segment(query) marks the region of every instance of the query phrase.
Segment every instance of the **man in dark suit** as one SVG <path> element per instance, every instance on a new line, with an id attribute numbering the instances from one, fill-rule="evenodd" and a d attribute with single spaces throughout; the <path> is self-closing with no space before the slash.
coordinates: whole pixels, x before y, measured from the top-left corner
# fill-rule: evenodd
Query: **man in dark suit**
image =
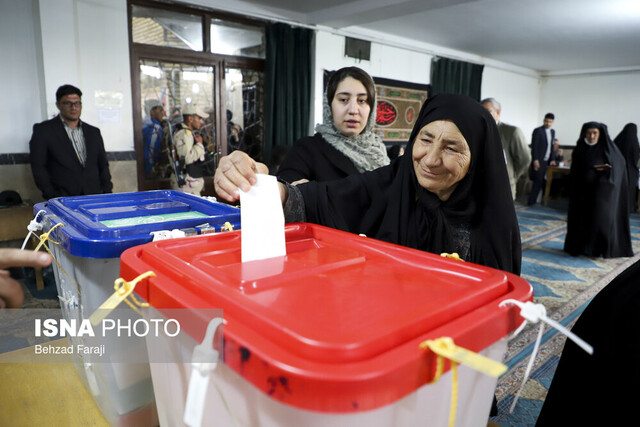
<path id="1" fill-rule="evenodd" d="M 553 148 L 553 142 L 555 138 L 555 132 L 551 127 L 555 118 L 553 113 L 547 113 L 544 118 L 543 126 L 534 129 L 532 136 L 531 153 L 532 161 L 530 166 L 529 175 L 533 183 L 531 192 L 528 201 L 528 205 L 532 205 L 536 203 L 538 195 L 544 184 L 547 167 L 549 165 L 555 166 L 555 152 Z"/>
<path id="2" fill-rule="evenodd" d="M 61 113 L 52 119 L 34 125 L 30 144 L 30 159 L 33 177 L 37 186 L 42 192 L 44 198 L 48 199 L 63 196 L 72 196 L 105 193 L 110 193 L 113 187 L 102 136 L 99 129 L 81 121 L 80 116 L 82 111 L 81 90 L 71 85 L 63 85 L 56 91 L 56 105 Z"/>

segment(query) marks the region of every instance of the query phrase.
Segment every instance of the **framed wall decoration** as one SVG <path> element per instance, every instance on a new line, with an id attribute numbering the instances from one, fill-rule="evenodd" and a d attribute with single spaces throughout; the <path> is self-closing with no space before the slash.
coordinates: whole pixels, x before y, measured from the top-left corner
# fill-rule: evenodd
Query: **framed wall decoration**
<path id="1" fill-rule="evenodd" d="M 417 118 L 422 105 L 429 95 L 430 85 L 419 84 L 382 78 L 373 77 L 376 86 L 377 108 L 376 124 L 374 129 L 385 143 L 391 144 L 398 143 L 403 144 L 407 142 Z"/>

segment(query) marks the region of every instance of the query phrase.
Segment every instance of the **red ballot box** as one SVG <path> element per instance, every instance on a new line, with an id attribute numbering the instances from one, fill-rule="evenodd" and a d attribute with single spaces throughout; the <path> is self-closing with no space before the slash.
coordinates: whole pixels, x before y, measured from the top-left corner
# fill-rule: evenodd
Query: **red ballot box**
<path id="1" fill-rule="evenodd" d="M 140 281 L 134 291 L 156 310 L 222 308 L 224 315 L 224 360 L 211 373 L 201 425 L 237 425 L 445 425 L 449 418 L 451 379 L 449 360 L 444 363 L 446 374 L 436 380 L 437 355 L 419 344 L 448 336 L 459 346 L 501 362 L 506 348 L 506 336 L 523 322 L 515 307 L 498 307 L 503 299 L 532 300 L 532 288 L 524 279 L 509 273 L 312 224 L 290 224 L 285 227 L 287 256 L 241 263 L 240 231 L 228 233 L 155 242 L 128 249 L 121 256 L 121 276 L 129 281 L 149 270 L 156 276 Z M 182 425 L 185 399 L 192 370 L 190 363 L 150 364 L 161 425 Z M 458 368 L 456 425 L 486 425 L 497 379 L 462 365 Z M 204 320 L 200 326 L 185 325 L 195 342 L 202 342 L 207 324 Z M 185 352 L 169 341 L 162 345 L 148 344 L 149 352 Z"/>

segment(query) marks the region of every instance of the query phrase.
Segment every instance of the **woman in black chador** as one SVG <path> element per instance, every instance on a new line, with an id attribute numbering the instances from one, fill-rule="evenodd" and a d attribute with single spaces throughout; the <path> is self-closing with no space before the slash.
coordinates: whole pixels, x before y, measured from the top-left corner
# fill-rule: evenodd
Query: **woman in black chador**
<path id="1" fill-rule="evenodd" d="M 371 171 L 328 182 L 314 181 L 296 186 L 279 183 L 286 222 L 311 222 L 438 254 L 456 252 L 464 260 L 518 274 L 521 270 L 521 240 L 502 147 L 496 123 L 487 110 L 471 98 L 459 95 L 441 94 L 428 99 L 423 105 L 413 129 L 404 155 L 395 159 L 391 164 Z M 235 152 L 221 159 L 214 181 L 217 195 L 231 202 L 239 198 L 238 187 L 247 192 L 256 181 L 255 172 L 267 172 L 267 166 L 252 161 L 245 153 Z M 495 397 L 491 415 L 497 414 Z"/>
<path id="2" fill-rule="evenodd" d="M 618 149 L 609 137 L 606 125 L 596 122 L 588 122 L 583 125 L 579 139 L 573 152 L 570 174 L 570 193 L 567 232 L 564 250 L 572 255 L 582 255 L 607 258 L 633 256 L 631 243 L 628 206 L 626 162 Z"/>
<path id="3" fill-rule="evenodd" d="M 614 140 L 614 142 L 622 154 L 626 161 L 627 170 L 628 192 L 629 199 L 628 204 L 629 212 L 635 212 L 637 208 L 638 182 L 639 175 L 638 166 L 638 161 L 640 157 L 640 147 L 638 137 L 636 124 L 632 123 L 628 123 Z"/>
<path id="4" fill-rule="evenodd" d="M 640 314 L 638 310 L 640 303 L 640 261 L 636 261 L 595 296 L 578 319 L 571 331 L 594 347 L 594 352 L 591 356 L 572 341 L 567 340 L 536 425 L 540 427 L 601 425 L 606 426 L 624 426 L 637 425 L 637 390 L 629 391 L 640 382 L 640 365 L 634 361 L 640 351 Z"/>

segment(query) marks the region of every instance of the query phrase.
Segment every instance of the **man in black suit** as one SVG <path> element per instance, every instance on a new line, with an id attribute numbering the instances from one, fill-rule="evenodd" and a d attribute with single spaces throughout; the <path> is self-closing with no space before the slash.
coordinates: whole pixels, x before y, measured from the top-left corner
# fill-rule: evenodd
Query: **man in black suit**
<path id="1" fill-rule="evenodd" d="M 45 199 L 58 197 L 105 193 L 110 193 L 113 187 L 102 136 L 99 129 L 81 121 L 80 116 L 82 111 L 81 90 L 71 85 L 64 85 L 59 87 L 56 93 L 56 105 L 61 113 L 52 119 L 34 125 L 30 144 L 30 159 L 33 177 L 37 186 L 41 191 Z"/>
<path id="2" fill-rule="evenodd" d="M 553 148 L 553 142 L 555 138 L 555 132 L 551 127 L 555 118 L 553 113 L 547 113 L 544 118 L 543 126 L 534 129 L 532 136 L 531 153 L 532 160 L 529 171 L 529 175 L 533 183 L 531 192 L 528 201 L 528 205 L 532 205 L 536 203 L 538 195 L 544 184 L 547 167 L 549 165 L 555 166 L 555 152 Z"/>

